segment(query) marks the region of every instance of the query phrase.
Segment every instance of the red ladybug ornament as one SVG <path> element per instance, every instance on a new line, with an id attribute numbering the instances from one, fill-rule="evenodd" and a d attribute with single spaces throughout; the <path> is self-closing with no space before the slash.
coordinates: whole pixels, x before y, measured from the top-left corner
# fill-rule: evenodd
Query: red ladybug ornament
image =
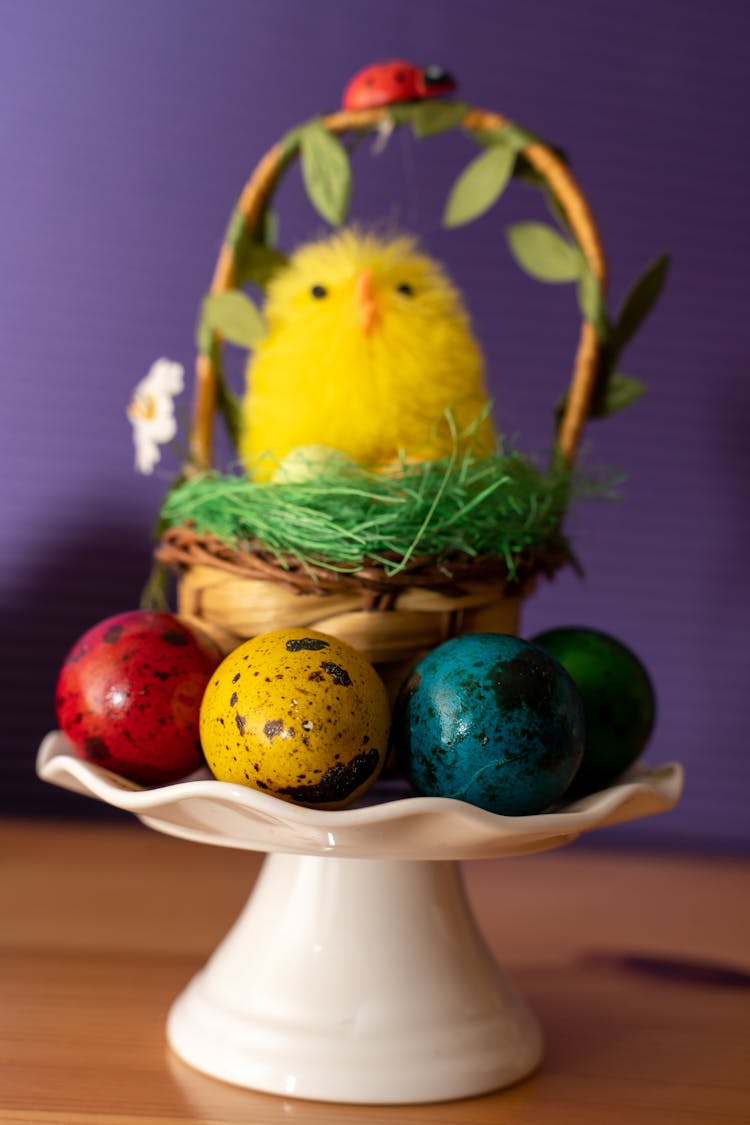
<path id="1" fill-rule="evenodd" d="M 164 784 L 184 777 L 204 763 L 199 740 L 199 710 L 204 690 L 222 655 L 216 645 L 192 632 L 179 618 L 167 613 L 136 610 L 117 615 L 98 623 L 78 640 L 63 662 L 54 698 L 59 725 L 79 756 L 145 786 Z"/>
<path id="2" fill-rule="evenodd" d="M 439 96 L 456 90 L 456 82 L 443 68 L 433 65 L 421 68 L 405 60 L 395 60 L 368 66 L 355 74 L 344 90 L 342 105 L 345 110 L 364 109 Z"/>

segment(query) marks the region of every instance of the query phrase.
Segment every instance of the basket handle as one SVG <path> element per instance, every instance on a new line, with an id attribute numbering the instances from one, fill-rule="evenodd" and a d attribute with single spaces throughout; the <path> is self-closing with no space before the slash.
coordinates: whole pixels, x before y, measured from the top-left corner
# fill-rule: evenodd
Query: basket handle
<path id="1" fill-rule="evenodd" d="M 544 178 L 562 210 L 595 278 L 603 290 L 606 284 L 606 263 L 599 233 L 586 199 L 567 165 L 546 145 L 535 140 L 521 150 L 524 157 Z M 585 318 L 582 323 L 565 410 L 560 424 L 558 446 L 567 464 L 572 465 L 575 460 L 594 390 L 600 354 L 600 343 L 594 326 Z M 196 377 L 190 443 L 191 460 L 197 467 L 208 467 L 211 462 L 212 433 L 217 394 L 217 372 L 212 352 L 198 352 L 195 369 Z M 242 191 L 235 210 L 236 220 L 250 231 L 259 220 L 284 166 L 284 148 L 278 142 L 263 156 Z M 370 109 L 336 112 L 322 118 L 322 124 L 332 133 L 371 130 L 388 117 L 388 106 Z M 210 293 L 221 293 L 233 287 L 235 275 L 235 242 L 224 241 L 218 256 L 210 288 Z M 465 128 L 491 131 L 512 124 L 508 119 L 497 113 L 470 108 L 460 123 Z"/>

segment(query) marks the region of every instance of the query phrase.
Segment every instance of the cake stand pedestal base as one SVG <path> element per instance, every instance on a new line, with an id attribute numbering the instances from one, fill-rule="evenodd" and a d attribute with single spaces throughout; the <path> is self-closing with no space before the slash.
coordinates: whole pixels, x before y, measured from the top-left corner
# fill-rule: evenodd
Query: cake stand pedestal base
<path id="1" fill-rule="evenodd" d="M 203 771 L 172 785 L 143 790 L 78 757 L 62 732 L 50 732 L 38 750 L 37 771 L 43 779 L 134 813 L 147 826 L 184 840 L 270 853 L 245 911 L 208 963 L 173 1005 L 168 1022 L 169 1039 L 176 1053 L 195 1068 L 235 1084 L 277 1094 L 348 1103 L 416 1103 L 464 1098 L 512 1084 L 536 1069 L 541 1057 L 541 1037 L 535 1018 L 502 976 L 475 925 L 455 861 L 521 855 L 561 846 L 587 831 L 666 811 L 679 802 L 684 774 L 678 762 L 635 770 L 604 790 L 549 812 L 522 817 L 503 817 L 454 799 L 401 796 L 377 783 L 370 803 L 333 812 L 297 806 L 248 787 L 216 781 Z"/>
<path id="2" fill-rule="evenodd" d="M 206 965 L 172 1006 L 167 1033 L 173 1050 L 192 1067 L 231 1083 L 276 1094 L 347 1103 L 424 1103 L 472 1096 L 514 1083 L 536 1069 L 541 1059 L 541 1034 L 535 1017 L 502 975 L 475 925 L 456 863 L 448 861 L 396 861 L 275 854 L 268 856 L 243 914 Z"/>

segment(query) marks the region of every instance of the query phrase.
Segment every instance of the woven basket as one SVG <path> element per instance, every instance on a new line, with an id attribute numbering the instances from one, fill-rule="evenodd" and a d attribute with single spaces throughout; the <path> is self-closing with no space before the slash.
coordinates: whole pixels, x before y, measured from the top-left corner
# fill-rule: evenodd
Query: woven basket
<path id="1" fill-rule="evenodd" d="M 275 628 L 309 625 L 349 642 L 374 662 L 388 685 L 397 686 L 410 664 L 449 636 L 469 632 L 518 632 L 521 601 L 530 594 L 540 573 L 550 574 L 567 560 L 562 551 L 517 560 L 512 578 L 501 558 L 440 560 L 416 559 L 395 577 L 389 577 L 377 566 L 368 566 L 351 575 L 300 567 L 293 559 L 279 561 L 257 544 L 230 545 L 186 527 L 168 530 L 157 547 L 156 558 L 178 570 L 178 611 L 204 627 L 227 652 L 247 638 Z M 550 148 L 535 140 L 521 150 L 526 160 L 546 181 L 601 288 L 606 283 L 606 266 L 600 238 L 586 200 L 566 164 Z M 238 228 L 256 229 L 287 160 L 282 142 L 265 153 L 242 191 L 228 238 L 221 248 L 211 286 L 212 294 L 233 288 Z M 566 405 L 558 436 L 560 451 L 569 465 L 573 464 L 593 394 L 599 358 L 599 341 L 593 324 L 583 320 Z M 191 439 L 191 462 L 198 467 L 211 466 L 213 421 L 217 405 L 216 340 L 213 347 L 197 356 Z M 320 120 L 333 135 L 374 131 L 388 116 L 388 107 L 335 113 Z M 499 114 L 470 108 L 460 124 L 467 129 L 491 131 L 512 124 Z"/>

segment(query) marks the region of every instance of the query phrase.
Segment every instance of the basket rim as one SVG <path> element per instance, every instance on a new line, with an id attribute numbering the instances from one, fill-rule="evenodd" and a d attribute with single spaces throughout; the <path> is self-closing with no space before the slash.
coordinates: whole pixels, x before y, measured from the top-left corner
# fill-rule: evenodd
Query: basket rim
<path id="1" fill-rule="evenodd" d="M 523 595 L 541 575 L 550 578 L 560 569 L 568 565 L 578 568 L 578 563 L 563 537 L 533 551 L 525 550 L 514 557 L 512 566 L 503 558 L 491 555 L 473 556 L 457 552 L 442 559 L 431 556 L 416 557 L 399 573 L 390 576 L 381 564 L 366 560 L 355 570 L 331 570 L 322 559 L 319 565 L 305 563 L 291 555 L 277 556 L 257 541 L 250 540 L 232 546 L 217 536 L 184 524 L 164 530 L 155 549 L 156 560 L 174 570 L 181 571 L 199 565 L 222 570 L 243 579 L 272 581 L 300 594 L 316 594 L 322 596 L 344 590 L 358 590 L 364 592 L 372 603 L 368 608 L 389 608 L 401 592 L 415 587 L 444 592 L 461 593 L 463 584 L 482 582 L 501 587 L 504 592 Z"/>

